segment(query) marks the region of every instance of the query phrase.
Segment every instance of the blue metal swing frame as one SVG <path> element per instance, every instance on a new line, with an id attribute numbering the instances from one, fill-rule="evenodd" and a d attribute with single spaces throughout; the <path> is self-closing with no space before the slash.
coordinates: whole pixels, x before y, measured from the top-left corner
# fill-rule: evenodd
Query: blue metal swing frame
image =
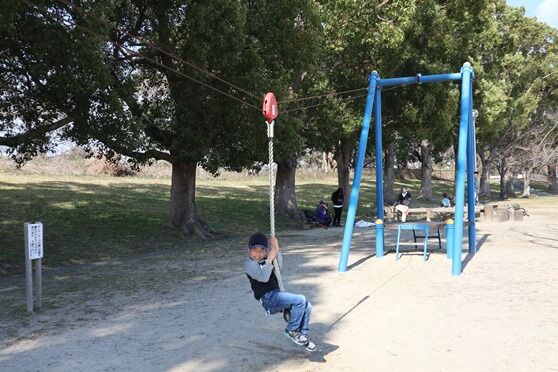
<path id="1" fill-rule="evenodd" d="M 462 67 L 460 73 L 455 73 L 408 77 L 381 79 L 378 73 L 374 71 L 370 74 L 367 98 L 363 120 L 354 177 L 346 220 L 338 271 L 346 272 L 351 243 L 366 149 L 372 113 L 374 107 L 375 127 L 376 188 L 376 214 L 382 225 L 384 220 L 383 169 L 381 94 L 382 87 L 400 85 L 421 84 L 461 80 L 460 122 L 458 135 L 457 168 L 455 183 L 455 230 L 453 236 L 452 269 L 452 275 L 460 275 L 462 268 L 462 250 L 465 195 L 465 174 L 467 179 L 468 221 L 468 248 L 469 254 L 474 255 L 476 250 L 474 178 L 475 150 L 475 136 L 472 110 L 473 106 L 472 85 L 474 74 L 472 66 L 467 62 Z M 384 230 L 382 226 L 376 229 L 376 257 L 381 258 L 384 254 Z"/>

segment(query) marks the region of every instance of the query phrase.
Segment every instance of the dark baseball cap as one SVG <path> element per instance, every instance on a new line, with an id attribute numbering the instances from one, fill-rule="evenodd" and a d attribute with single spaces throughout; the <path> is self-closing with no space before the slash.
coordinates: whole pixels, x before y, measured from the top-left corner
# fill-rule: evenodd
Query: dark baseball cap
<path id="1" fill-rule="evenodd" d="M 266 249 L 267 249 L 268 245 L 268 241 L 266 236 L 264 234 L 260 233 L 256 233 L 251 236 L 249 242 L 248 246 L 251 250 L 253 248 L 260 247 Z"/>

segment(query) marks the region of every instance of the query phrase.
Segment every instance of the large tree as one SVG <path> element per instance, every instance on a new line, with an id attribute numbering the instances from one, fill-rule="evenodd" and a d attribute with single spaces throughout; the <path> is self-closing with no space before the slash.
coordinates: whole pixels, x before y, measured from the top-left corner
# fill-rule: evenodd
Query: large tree
<path id="1" fill-rule="evenodd" d="M 295 188 L 297 160 L 307 146 L 303 131 L 306 114 L 304 110 L 294 110 L 296 107 L 288 103 L 306 93 L 305 79 L 316 63 L 321 44 L 321 21 L 316 4 L 313 0 L 283 0 L 271 2 L 247 1 L 248 10 L 247 27 L 249 37 L 257 44 L 257 59 L 261 63 L 260 79 L 269 91 L 273 91 L 277 97 L 281 114 L 276 121 L 275 132 L 275 157 L 277 165 L 276 190 L 276 203 L 280 212 L 293 219 L 300 220 L 301 216 L 297 204 Z"/>
<path id="2" fill-rule="evenodd" d="M 201 166 L 216 174 L 220 168 L 239 169 L 265 159 L 267 149 L 259 106 L 264 89 L 275 91 L 279 99 L 287 99 L 296 94 L 306 69 L 319 47 L 317 36 L 320 25 L 312 0 L 280 1 L 269 3 L 236 0 L 199 2 L 186 0 L 169 0 L 154 2 L 135 0 L 87 3 L 61 0 L 12 5 L 3 15 L 2 41 L 10 48 L 3 49 L 2 82 L 7 93 L 3 97 L 2 144 L 19 147 L 16 153 L 31 156 L 46 149 L 48 138 L 43 134 L 71 121 L 76 123 L 64 133 L 79 144 L 100 147 L 109 155 L 117 153 L 126 155 L 138 162 L 165 160 L 172 164 L 170 223 L 187 234 L 210 238 L 211 233 L 196 211 L 195 196 L 196 167 Z M 300 130 L 302 121 L 297 113 L 282 117 L 276 131 L 279 174 L 278 187 L 291 183 L 294 194 L 293 159 L 303 146 Z M 286 163 L 288 172 L 280 171 Z"/>
<path id="3" fill-rule="evenodd" d="M 306 0 L 266 3 L 247 1 L 207 1 L 203 2 L 170 0 L 157 2 L 123 1 L 106 9 L 98 9 L 118 25 L 110 31 L 111 65 L 117 73 L 136 83 L 135 101 L 128 95 L 126 105 L 129 109 L 129 118 L 116 137 L 103 126 L 95 137 L 109 148 L 142 161 L 153 158 L 169 161 L 172 165 L 172 177 L 170 219 L 172 224 L 187 234 L 203 237 L 211 236 L 207 225 L 197 213 L 195 203 L 196 166 L 201 166 L 215 174 L 220 168 L 239 169 L 265 159 L 265 140 L 263 120 L 258 113 L 259 99 L 264 88 L 275 91 L 279 99 L 284 99 L 297 92 L 298 86 L 318 44 L 314 36 L 319 24 L 312 1 Z M 296 154 L 302 147 L 303 140 L 300 136 L 301 119 L 295 115 L 283 115 L 276 126 L 277 198 L 280 209 L 288 213 L 296 208 L 296 198 L 293 203 Z M 234 85 L 224 84 L 222 79 L 214 79 L 215 74 L 234 81 Z M 140 38 L 129 37 L 132 32 Z"/>
<path id="4" fill-rule="evenodd" d="M 494 7 L 488 19 L 489 25 L 479 36 L 475 47 L 478 87 L 477 93 L 479 113 L 477 124 L 480 154 L 483 166 L 481 181 L 481 193 L 488 193 L 490 169 L 494 164 L 500 176 L 500 197 L 505 198 L 512 192 L 512 180 L 513 172 L 531 172 L 520 165 L 516 147 L 521 145 L 522 141 L 533 133 L 545 133 L 544 128 L 537 131 L 536 126 L 545 125 L 549 120 L 543 120 L 545 112 L 551 112 L 555 104 L 556 79 L 554 75 L 556 63 L 556 30 L 533 19 L 524 17 L 524 9 L 507 7 L 503 1 L 494 1 Z"/>
<path id="5" fill-rule="evenodd" d="M 332 93 L 329 97 L 323 99 L 307 129 L 309 144 L 314 149 L 333 153 L 337 164 L 338 184 L 348 195 L 350 168 L 358 141 L 369 75 L 375 69 L 388 74 L 391 69 L 388 59 L 392 48 L 402 42 L 403 36 L 402 28 L 409 23 L 413 7 L 404 1 L 385 1 L 374 3 L 367 1 L 332 1 L 326 0 L 321 2 L 324 18 L 324 29 L 325 39 L 322 62 L 314 79 L 314 94 Z M 368 154 L 373 153 L 373 146 L 367 146 Z M 373 142 L 373 129 L 368 139 Z"/>
<path id="6" fill-rule="evenodd" d="M 170 223 L 188 235 L 206 238 L 213 236 L 208 227 L 198 214 L 195 201 L 196 183 L 196 170 L 199 165 L 215 173 L 222 166 L 237 168 L 250 163 L 253 158 L 254 130 L 258 127 L 257 106 L 258 102 L 245 94 L 239 95 L 237 84 L 246 86 L 257 69 L 258 60 L 255 56 L 253 42 L 246 34 L 246 14 L 244 6 L 238 1 L 168 1 L 154 2 L 122 1 L 106 9 L 93 9 L 106 15 L 118 28 L 109 29 L 111 57 L 109 63 L 115 73 L 135 82 L 134 95 L 123 98 L 129 109 L 129 118 L 119 132 L 105 131 L 105 125 L 94 136 L 107 147 L 141 161 L 151 159 L 164 160 L 172 163 L 172 178 L 170 201 Z M 215 74 L 235 81 L 234 87 L 212 78 Z M 249 86 L 255 89 L 257 81 Z M 133 139 L 126 134 L 131 132 Z"/>

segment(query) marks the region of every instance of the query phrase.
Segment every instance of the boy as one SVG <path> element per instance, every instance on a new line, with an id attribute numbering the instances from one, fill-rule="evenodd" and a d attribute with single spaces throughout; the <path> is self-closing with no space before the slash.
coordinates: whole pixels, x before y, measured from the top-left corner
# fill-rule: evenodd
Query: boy
<path id="1" fill-rule="evenodd" d="M 244 263 L 246 272 L 256 299 L 260 301 L 262 305 L 268 314 L 274 314 L 290 307 L 291 317 L 285 330 L 285 335 L 294 342 L 299 345 L 305 346 L 307 351 L 311 352 L 316 350 L 316 345 L 312 342 L 308 336 L 310 316 L 312 307 L 310 303 L 304 296 L 280 291 L 278 281 L 273 269 L 272 261 L 276 258 L 280 269 L 282 266 L 282 256 L 278 242 L 275 237 L 271 237 L 269 241 L 270 248 L 268 250 L 268 241 L 265 235 L 258 233 L 251 236 L 248 246 L 248 257 Z"/>
<path id="2" fill-rule="evenodd" d="M 440 205 L 442 207 L 447 207 L 447 208 L 451 207 L 451 203 L 450 199 L 446 193 L 443 193 L 442 198 Z"/>

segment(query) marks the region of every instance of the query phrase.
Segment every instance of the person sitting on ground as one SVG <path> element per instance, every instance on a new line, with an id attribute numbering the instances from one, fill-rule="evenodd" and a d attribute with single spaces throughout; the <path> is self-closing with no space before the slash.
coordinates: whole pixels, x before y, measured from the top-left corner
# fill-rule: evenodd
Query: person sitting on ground
<path id="1" fill-rule="evenodd" d="M 342 227 L 341 222 L 341 218 L 343 206 L 344 196 L 343 190 L 342 188 L 338 188 L 335 192 L 332 193 L 331 200 L 333 204 L 334 212 L 334 216 L 332 225 L 338 227 Z"/>
<path id="2" fill-rule="evenodd" d="M 450 194 L 449 197 L 450 202 L 450 206 L 453 207 L 455 206 L 455 196 L 452 194 Z"/>
<path id="3" fill-rule="evenodd" d="M 332 219 L 329 215 L 327 205 L 323 200 L 320 200 L 317 207 L 316 212 L 318 219 L 319 223 L 328 227 L 331 222 Z"/>
<path id="4" fill-rule="evenodd" d="M 398 196 L 398 199 L 396 200 L 394 205 L 395 211 L 400 212 L 402 216 L 401 217 L 401 221 L 404 222 L 406 221 L 406 218 L 410 211 L 409 207 L 412 201 L 412 197 L 410 193 L 408 191 L 407 187 L 402 187 L 401 192 Z"/>
<path id="5" fill-rule="evenodd" d="M 308 336 L 312 305 L 303 295 L 290 293 L 280 290 L 277 278 L 275 274 L 272 262 L 275 258 L 280 268 L 282 267 L 282 256 L 277 238 L 272 236 L 269 240 L 269 250 L 267 237 L 261 233 L 257 233 L 250 236 L 248 247 L 248 256 L 245 260 L 244 264 L 245 270 L 255 297 L 266 311 L 267 314 L 274 314 L 290 308 L 291 316 L 285 331 L 285 335 L 291 340 L 298 345 L 305 346 L 307 351 L 316 351 L 316 346 Z"/>
<path id="6" fill-rule="evenodd" d="M 451 202 L 447 194 L 445 193 L 443 193 L 442 198 L 440 204 L 441 207 L 445 207 L 447 208 L 451 207 Z"/>

